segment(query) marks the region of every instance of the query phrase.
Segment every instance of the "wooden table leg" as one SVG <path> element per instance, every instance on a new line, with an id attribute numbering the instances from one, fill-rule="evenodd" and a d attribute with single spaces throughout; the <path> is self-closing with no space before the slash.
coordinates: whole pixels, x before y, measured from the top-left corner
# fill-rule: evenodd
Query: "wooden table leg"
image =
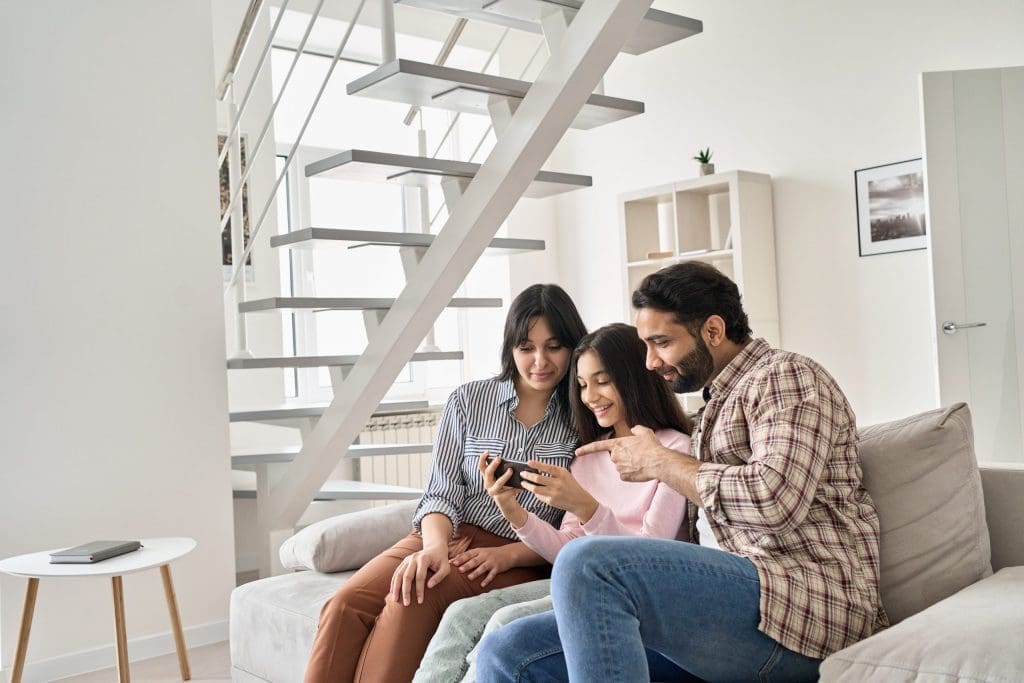
<path id="1" fill-rule="evenodd" d="M 34 610 L 39 582 L 39 578 L 29 578 L 27 586 L 19 636 L 17 643 L 15 659 L 12 672 L 11 683 L 20 683 L 23 673 Z"/>
<path id="2" fill-rule="evenodd" d="M 160 569 L 176 647 L 180 672 L 184 682 L 190 680 L 190 670 L 185 643 L 183 636 L 182 627 L 169 567 L 168 565 L 162 565 Z"/>
<path id="3" fill-rule="evenodd" d="M 124 598 L 122 576 L 114 576 L 112 579 L 115 625 L 117 663 L 118 669 L 118 683 L 130 683 L 130 678 L 128 660 L 126 631 L 124 609 Z"/>

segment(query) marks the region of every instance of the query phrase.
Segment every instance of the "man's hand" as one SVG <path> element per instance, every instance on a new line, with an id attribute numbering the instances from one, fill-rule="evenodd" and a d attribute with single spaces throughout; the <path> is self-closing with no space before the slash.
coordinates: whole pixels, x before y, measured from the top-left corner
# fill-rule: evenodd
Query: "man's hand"
<path id="1" fill-rule="evenodd" d="M 508 546 L 489 548 L 478 548 L 467 550 L 451 559 L 451 563 L 461 572 L 467 575 L 470 580 L 474 580 L 482 576 L 481 587 L 485 587 L 499 574 L 516 566 Z"/>
<path id="2" fill-rule="evenodd" d="M 577 456 L 608 450 L 622 481 L 640 482 L 658 479 L 683 495 L 699 506 L 703 506 L 696 485 L 696 473 L 700 466 L 700 462 L 688 454 L 677 452 L 662 445 L 652 430 L 646 427 L 638 426 L 632 428 L 630 436 L 589 443 L 576 450 Z"/>
<path id="3" fill-rule="evenodd" d="M 659 478 L 658 469 L 667 453 L 679 455 L 662 445 L 652 430 L 646 427 L 636 426 L 630 431 L 634 435 L 589 443 L 577 449 L 576 454 L 579 456 L 602 451 L 608 451 L 623 481 L 640 482 Z"/>
<path id="4" fill-rule="evenodd" d="M 449 573 L 451 569 L 449 562 L 447 546 L 428 546 L 406 557 L 395 570 L 391 582 L 391 596 L 395 602 L 400 602 L 406 606 L 411 605 L 412 586 L 415 586 L 417 601 L 422 605 L 426 588 L 432 588 L 439 584 Z M 434 572 L 429 581 L 427 577 L 430 572 Z"/>

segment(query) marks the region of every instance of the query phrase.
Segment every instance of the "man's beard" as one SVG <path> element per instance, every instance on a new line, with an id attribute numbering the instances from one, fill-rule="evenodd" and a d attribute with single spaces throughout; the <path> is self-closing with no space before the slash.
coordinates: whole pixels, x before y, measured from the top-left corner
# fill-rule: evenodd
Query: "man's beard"
<path id="1" fill-rule="evenodd" d="M 684 357 L 674 366 L 677 376 L 670 381 L 671 390 L 678 394 L 693 392 L 702 389 L 710 379 L 714 371 L 714 362 L 709 350 L 701 337 L 697 335 L 695 349 Z"/>

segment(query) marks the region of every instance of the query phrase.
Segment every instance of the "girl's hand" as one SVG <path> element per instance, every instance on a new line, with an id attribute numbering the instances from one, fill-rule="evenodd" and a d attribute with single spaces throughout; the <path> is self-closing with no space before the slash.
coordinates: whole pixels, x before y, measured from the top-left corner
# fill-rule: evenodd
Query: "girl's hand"
<path id="1" fill-rule="evenodd" d="M 529 472 L 521 473 L 525 488 L 533 493 L 540 500 L 552 506 L 573 513 L 584 525 L 593 515 L 600 504 L 579 483 L 566 468 L 547 464 L 532 459 L 528 464 L 539 471 L 540 475 Z"/>
<path id="2" fill-rule="evenodd" d="M 461 572 L 467 575 L 467 579 L 474 580 L 482 576 L 481 587 L 485 587 L 499 574 L 515 566 L 513 559 L 506 546 L 490 548 L 478 548 L 465 551 L 451 559 L 451 563 Z"/>
<path id="3" fill-rule="evenodd" d="M 489 451 L 484 451 L 479 458 L 478 467 L 481 473 L 486 491 L 494 500 L 503 516 L 517 529 L 526 523 L 528 515 L 516 499 L 520 490 L 505 485 L 512 476 L 512 469 L 508 470 L 499 477 L 495 478 L 495 473 L 500 463 L 500 459 L 496 458 L 488 464 Z"/>
<path id="4" fill-rule="evenodd" d="M 415 586 L 417 602 L 422 605 L 426 588 L 432 588 L 439 584 L 451 571 L 449 562 L 447 546 L 429 546 L 406 557 L 399 565 L 392 576 L 390 592 L 393 600 L 407 606 L 411 604 L 412 587 Z M 433 575 L 427 578 L 432 571 Z"/>

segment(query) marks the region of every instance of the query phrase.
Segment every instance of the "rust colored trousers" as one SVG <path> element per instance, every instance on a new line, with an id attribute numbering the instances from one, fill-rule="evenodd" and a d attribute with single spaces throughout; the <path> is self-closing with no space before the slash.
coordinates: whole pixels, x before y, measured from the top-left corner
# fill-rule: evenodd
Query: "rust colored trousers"
<path id="1" fill-rule="evenodd" d="M 546 568 L 523 567 L 511 569 L 496 576 L 485 589 L 480 586 L 481 577 L 473 581 L 454 568 L 438 586 L 425 589 L 424 604 L 417 604 L 414 591 L 412 604 L 406 607 L 389 596 L 392 575 L 405 557 L 422 549 L 422 537 L 412 533 L 365 565 L 343 584 L 322 608 L 318 628 L 305 674 L 305 683 L 400 683 L 411 680 L 446 608 L 454 601 L 501 588 L 542 578 L 546 575 Z M 471 548 L 497 547 L 513 542 L 472 525 L 459 525 L 458 535 L 449 542 L 449 558 Z"/>

